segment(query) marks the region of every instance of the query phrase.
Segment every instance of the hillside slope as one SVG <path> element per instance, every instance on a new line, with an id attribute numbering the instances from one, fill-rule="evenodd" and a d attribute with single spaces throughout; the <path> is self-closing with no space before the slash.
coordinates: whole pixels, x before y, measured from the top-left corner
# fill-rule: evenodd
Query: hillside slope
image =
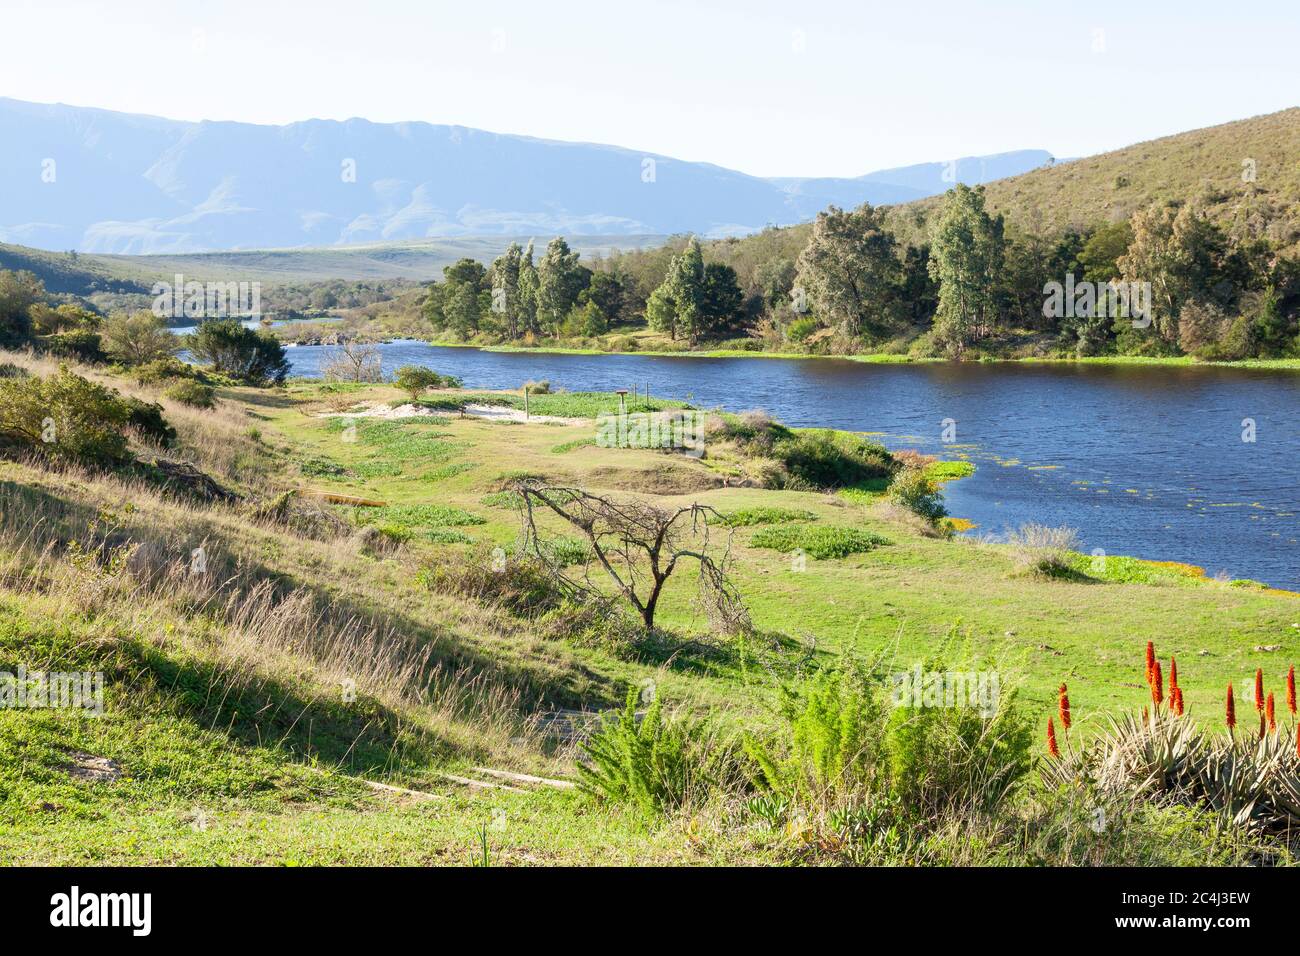
<path id="1" fill-rule="evenodd" d="M 986 189 L 990 209 L 1005 213 L 1010 222 L 1034 231 L 1117 221 L 1156 201 L 1191 200 L 1202 204 L 1211 217 L 1240 236 L 1263 237 L 1291 250 L 1300 246 L 1300 107 L 1174 135 L 988 183 Z M 897 220 L 915 228 L 940 202 L 933 197 L 899 207 Z"/>

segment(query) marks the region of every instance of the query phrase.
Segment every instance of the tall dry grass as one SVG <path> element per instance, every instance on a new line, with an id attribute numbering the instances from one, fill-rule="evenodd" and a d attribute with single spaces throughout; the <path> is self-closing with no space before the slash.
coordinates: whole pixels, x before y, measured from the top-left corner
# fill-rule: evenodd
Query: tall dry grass
<path id="1" fill-rule="evenodd" d="M 141 481 L 78 470 L 49 471 L 13 462 L 0 468 L 0 588 L 47 619 L 103 618 L 118 625 L 105 633 L 129 633 L 160 648 L 181 650 L 206 662 L 214 674 L 211 693 L 219 696 L 273 683 L 294 685 L 303 699 L 338 699 L 344 687 L 372 699 L 416 732 L 477 757 L 513 764 L 529 763 L 541 750 L 518 686 L 483 667 L 462 666 L 448 650 L 456 626 L 488 627 L 487 612 L 466 607 L 460 620 L 432 621 L 375 610 L 393 592 L 368 593 L 350 539 L 315 541 L 282 526 L 258 527 L 232 509 L 176 499 Z M 291 569 L 268 563 L 260 556 L 287 550 L 300 562 Z"/>

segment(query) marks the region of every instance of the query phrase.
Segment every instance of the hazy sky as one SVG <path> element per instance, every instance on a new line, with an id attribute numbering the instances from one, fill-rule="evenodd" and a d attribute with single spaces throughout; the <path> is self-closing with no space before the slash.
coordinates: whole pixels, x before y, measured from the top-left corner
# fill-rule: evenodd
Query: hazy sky
<path id="1" fill-rule="evenodd" d="M 407 0 L 255 0 L 72 2 L 65 0 L 0 0 L 0 96 L 196 119 L 281 123 L 310 118 L 430 121 L 559 139 L 608 143 L 769 175 L 855 175 L 890 166 L 1023 148 L 1046 148 L 1060 158 L 1095 153 L 1144 139 L 1293 106 L 1300 100 L 1300 13 L 1295 0 L 1268 2 L 957 2 L 918 0 L 889 2 L 600 0 L 596 2 L 469 0 L 454 3 Z"/>

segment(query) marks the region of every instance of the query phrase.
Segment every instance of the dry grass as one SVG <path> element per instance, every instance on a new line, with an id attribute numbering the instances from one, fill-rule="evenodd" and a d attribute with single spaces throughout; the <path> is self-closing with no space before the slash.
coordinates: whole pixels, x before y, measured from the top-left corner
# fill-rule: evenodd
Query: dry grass
<path id="1" fill-rule="evenodd" d="M 85 472 L 46 472 L 27 464 L 0 465 L 0 589 L 43 620 L 101 620 L 103 633 L 129 635 L 165 651 L 200 658 L 211 671 L 211 693 L 220 696 L 254 689 L 292 686 L 299 700 L 337 702 L 346 689 L 374 702 L 394 722 L 448 751 L 518 766 L 536 764 L 541 748 L 524 705 L 547 676 L 495 667 L 491 653 L 473 644 L 491 634 L 503 644 L 517 639 L 490 610 L 414 592 L 404 613 L 389 613 L 394 584 L 391 565 L 357 558 L 349 538 L 318 542 L 285 529 L 251 526 L 237 508 L 182 502 L 141 482 Z M 283 562 L 269 556 L 289 553 L 296 560 Z"/>
<path id="2" fill-rule="evenodd" d="M 1078 538 L 1075 529 L 1064 527 L 1052 527 L 1030 522 L 1007 534 L 1006 542 L 1020 571 L 1052 576 L 1064 574 L 1070 569 L 1070 553 L 1077 550 Z"/>

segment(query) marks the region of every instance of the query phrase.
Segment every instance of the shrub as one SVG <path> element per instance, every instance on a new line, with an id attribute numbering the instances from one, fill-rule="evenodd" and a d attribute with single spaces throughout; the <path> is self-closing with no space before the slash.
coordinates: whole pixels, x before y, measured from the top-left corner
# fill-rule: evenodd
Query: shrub
<path id="1" fill-rule="evenodd" d="M 451 376 L 445 376 L 425 367 L 406 365 L 397 370 L 394 380 L 396 386 L 409 394 L 413 402 L 428 389 L 460 387 L 460 380 Z"/>
<path id="2" fill-rule="evenodd" d="M 936 483 L 922 469 L 908 468 L 899 472 L 893 479 L 888 488 L 889 500 L 922 518 L 930 524 L 935 525 L 948 514 L 943 502 L 943 496 Z"/>
<path id="3" fill-rule="evenodd" d="M 1067 527 L 1050 527 L 1029 522 L 1007 535 L 1007 540 L 1019 568 L 1024 571 L 1051 576 L 1058 576 L 1072 572 L 1072 555 L 1077 549 L 1077 531 Z"/>
<path id="4" fill-rule="evenodd" d="M 878 760 L 882 718 L 881 700 L 863 670 L 850 663 L 837 668 L 821 670 L 800 690 L 784 689 L 780 712 L 786 724 L 780 735 L 783 745 L 782 753 L 753 737 L 745 738 L 745 751 L 756 764 L 759 784 L 792 801 L 828 801 L 843 793 L 856 792 L 872 779 Z"/>
<path id="5" fill-rule="evenodd" d="M 725 339 L 717 344 L 719 350 L 735 351 L 758 352 L 763 350 L 763 343 L 761 339 L 753 338 Z"/>
<path id="6" fill-rule="evenodd" d="M 1016 704 L 1014 693 L 1001 693 L 991 714 L 969 706 L 920 706 L 920 701 L 897 701 L 885 683 L 850 660 L 810 677 L 801 689 L 785 689 L 780 713 L 785 723 L 773 742 L 747 738 L 745 748 L 757 768 L 756 783 L 796 805 L 825 812 L 837 808 L 881 804 L 892 807 L 895 815 L 917 822 L 931 821 L 949 812 L 995 811 L 1024 780 L 1031 766 L 1032 727 Z M 953 673 L 943 664 L 933 660 L 924 666 L 928 673 Z"/>
<path id="7" fill-rule="evenodd" d="M 164 448 L 169 448 L 174 444 L 177 436 L 175 429 L 168 424 L 163 415 L 163 408 L 159 404 L 128 397 L 123 399 L 129 410 L 128 425 L 142 437 Z"/>
<path id="8" fill-rule="evenodd" d="M 732 442 L 747 456 L 776 459 L 783 473 L 775 478 L 776 485 L 798 488 L 835 488 L 871 484 L 889 478 L 899 466 L 884 446 L 855 435 L 825 429 L 796 432 L 774 421 L 762 410 L 753 410 L 737 416 L 711 417 L 706 426 L 706 435 L 710 441 Z"/>
<path id="9" fill-rule="evenodd" d="M 791 322 L 786 330 L 786 335 L 789 340 L 795 342 L 803 342 L 819 329 L 819 323 L 817 319 L 810 316 L 805 316 Z"/>
<path id="10" fill-rule="evenodd" d="M 226 374 L 251 384 L 282 383 L 290 368 L 284 346 L 271 335 L 246 328 L 237 319 L 216 319 L 202 322 L 194 333 L 187 337 L 187 346 L 194 357 L 211 365 L 214 371 Z"/>
<path id="11" fill-rule="evenodd" d="M 201 408 L 212 408 L 215 401 L 215 391 L 213 387 L 191 379 L 182 379 L 171 386 L 163 393 L 170 399 L 191 406 Z"/>
<path id="12" fill-rule="evenodd" d="M 534 395 L 551 394 L 551 384 L 548 380 L 534 381 L 530 381 L 524 382 L 523 389 L 527 394 Z"/>
<path id="13" fill-rule="evenodd" d="M 155 385 L 165 381 L 178 380 L 200 380 L 201 372 L 194 366 L 181 361 L 173 356 L 154 360 L 134 367 L 131 374 L 140 385 Z"/>
<path id="14" fill-rule="evenodd" d="M 631 688 L 621 711 L 615 716 L 607 717 L 603 726 L 583 743 L 584 758 L 577 766 L 579 789 L 598 798 L 633 807 L 649 818 L 700 799 L 718 784 L 729 753 L 713 739 L 706 725 L 679 714 L 665 714 L 661 700 L 656 698 L 639 720 L 637 714 L 638 688 Z"/>
<path id="15" fill-rule="evenodd" d="M 1028 773 L 1032 763 L 1033 730 L 1028 717 L 1015 705 L 1014 692 L 1002 691 L 993 714 L 982 714 L 978 708 L 958 706 L 902 706 L 891 709 L 884 732 L 884 754 L 887 762 L 891 791 L 911 812 L 923 817 L 938 815 L 950 810 L 995 810 Z M 926 669 L 931 672 L 946 672 L 942 663 L 930 662 Z"/>
<path id="16" fill-rule="evenodd" d="M 101 346 L 101 338 L 99 334 L 89 330 L 75 330 L 41 337 L 39 341 L 42 349 L 53 356 L 88 363 L 102 362 L 106 357 Z"/>
<path id="17" fill-rule="evenodd" d="M 818 560 L 844 557 L 857 553 L 864 553 L 889 542 L 884 538 L 861 529 L 846 526 L 808 525 L 783 525 L 764 528 L 754 535 L 750 543 L 753 547 L 775 550 L 782 553 L 788 553 L 798 549 Z"/>
<path id="18" fill-rule="evenodd" d="M 178 337 L 169 330 L 164 319 L 148 311 L 139 311 L 129 315 L 123 312 L 113 313 L 104 320 L 100 327 L 104 352 L 112 359 L 127 365 L 142 365 L 165 360 L 175 355 L 180 345 Z"/>
<path id="19" fill-rule="evenodd" d="M 883 446 L 852 435 L 826 430 L 815 430 L 796 434 L 776 444 L 776 454 L 790 473 L 813 487 L 826 488 L 853 486 L 892 475 L 896 467 L 890 454 Z"/>
<path id="20" fill-rule="evenodd" d="M 819 519 L 817 515 L 808 511 L 764 506 L 747 509 L 739 509 L 723 516 L 723 524 L 732 527 L 741 527 L 792 522 L 814 521 Z"/>
<path id="21" fill-rule="evenodd" d="M 131 422 L 136 409 L 115 392 L 75 374 L 63 367 L 49 378 L 35 377 L 0 380 L 0 440 L 46 457 L 104 467 L 120 465 L 131 460 L 125 430 Z"/>

